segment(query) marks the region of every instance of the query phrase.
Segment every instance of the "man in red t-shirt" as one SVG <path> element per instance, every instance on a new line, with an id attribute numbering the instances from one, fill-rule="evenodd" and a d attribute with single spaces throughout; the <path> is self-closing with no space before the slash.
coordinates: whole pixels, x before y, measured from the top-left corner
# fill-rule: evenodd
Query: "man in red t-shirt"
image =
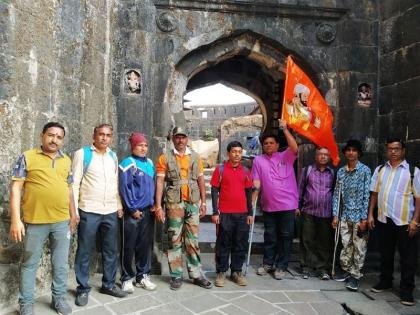
<path id="1" fill-rule="evenodd" d="M 241 286 L 247 286 L 247 279 L 242 275 L 242 266 L 245 260 L 248 244 L 249 225 L 253 222 L 251 197 L 252 193 L 252 183 L 250 171 L 241 165 L 242 151 L 242 147 L 241 143 L 237 141 L 228 143 L 227 150 L 228 161 L 216 167 L 210 183 L 211 187 L 212 201 L 213 209 L 212 222 L 217 225 L 216 256 L 216 269 L 217 273 L 215 285 L 219 287 L 224 287 L 225 272 L 229 269 L 229 254 L 231 258 L 230 266 L 231 272 L 231 280 Z"/>

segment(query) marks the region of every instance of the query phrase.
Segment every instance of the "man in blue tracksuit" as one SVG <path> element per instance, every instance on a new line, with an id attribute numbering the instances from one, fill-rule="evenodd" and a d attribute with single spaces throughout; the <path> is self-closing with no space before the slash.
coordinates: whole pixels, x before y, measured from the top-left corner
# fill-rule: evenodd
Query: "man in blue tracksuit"
<path id="1" fill-rule="evenodd" d="M 122 290 L 128 293 L 133 293 L 134 290 L 133 285 L 149 290 L 154 290 L 157 286 L 150 281 L 149 275 L 151 268 L 151 261 L 153 240 L 154 222 L 154 216 L 151 210 L 154 200 L 154 180 L 155 172 L 153 164 L 151 160 L 147 158 L 148 146 L 147 139 L 143 134 L 137 133 L 133 133 L 129 138 L 132 154 L 122 160 L 119 166 L 119 190 L 124 209 L 121 254 L 121 272 Z M 135 259 L 135 270 L 133 270 L 133 256 Z"/>

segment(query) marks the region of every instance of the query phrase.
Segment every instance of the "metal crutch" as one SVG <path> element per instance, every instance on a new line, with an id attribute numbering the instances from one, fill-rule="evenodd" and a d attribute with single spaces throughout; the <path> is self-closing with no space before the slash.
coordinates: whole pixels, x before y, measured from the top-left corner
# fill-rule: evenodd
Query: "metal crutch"
<path id="1" fill-rule="evenodd" d="M 249 236 L 249 243 L 247 257 L 245 270 L 244 275 L 246 276 L 250 262 L 251 249 L 252 245 L 254 228 L 255 222 L 256 210 L 256 206 L 253 206 L 253 222 L 252 222 L 250 231 Z"/>
<path id="2" fill-rule="evenodd" d="M 337 247 L 339 239 L 340 234 L 341 216 L 341 193 L 342 185 L 340 181 L 338 184 L 339 185 L 338 190 L 338 200 L 337 204 L 338 212 L 338 224 L 335 231 L 334 244 L 334 254 L 333 259 L 332 270 L 331 274 L 334 279 L 335 275 L 335 264 Z"/>

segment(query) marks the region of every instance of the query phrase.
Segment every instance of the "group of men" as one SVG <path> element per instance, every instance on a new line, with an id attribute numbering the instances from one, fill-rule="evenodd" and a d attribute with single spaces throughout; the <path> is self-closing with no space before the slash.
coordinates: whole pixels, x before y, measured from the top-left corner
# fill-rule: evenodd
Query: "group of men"
<path id="1" fill-rule="evenodd" d="M 323 280 L 328 280 L 332 274 L 334 280 L 346 282 L 346 288 L 357 292 L 366 255 L 369 232 L 377 226 L 381 261 L 381 271 L 378 283 L 371 288 L 372 292 L 378 293 L 392 288 L 395 246 L 399 247 L 401 274 L 400 287 L 400 302 L 408 307 L 414 305 L 413 292 L 417 258 L 417 233 L 420 227 L 420 173 L 418 168 L 408 164 L 405 158 L 405 144 L 401 139 L 391 138 L 386 141 L 386 154 L 388 161 L 376 168 L 372 177 L 370 169 L 359 160 L 363 154 L 362 145 L 358 140 L 350 139 L 342 150 L 347 163 L 336 172 L 328 166 L 330 157 L 327 148 L 316 148 L 315 162 L 302 170 L 299 183 L 299 205 L 297 213 L 300 217 L 301 227 L 300 236 L 302 276 L 306 279 L 311 275 L 317 275 Z M 340 267 L 337 272 L 328 272 L 336 269 L 333 265 L 335 252 L 334 245 L 341 238 Z M 265 270 L 269 270 L 271 265 L 263 265 Z M 339 237 L 333 238 L 333 229 Z"/>
<path id="2" fill-rule="evenodd" d="M 52 122 L 45 125 L 41 134 L 41 147 L 24 152 L 19 158 L 13 171 L 10 202 L 11 216 L 10 236 L 13 241 L 24 241 L 24 255 L 21 266 L 19 306 L 22 315 L 33 314 L 34 291 L 36 272 L 46 238 L 50 241 L 52 269 L 52 308 L 62 315 L 72 313 L 65 297 L 67 288 L 68 256 L 71 234 L 77 230 L 78 241 L 75 263 L 77 286 L 75 303 L 80 306 L 87 305 L 91 288 L 89 284 L 89 262 L 99 234 L 103 268 L 101 293 L 121 298 L 134 291 L 133 285 L 152 291 L 157 287 L 150 279 L 154 220 L 167 224 L 170 288 L 177 291 L 183 284 L 182 248 L 184 248 L 189 279 L 198 286 L 208 289 L 213 285 L 202 272 L 198 239 L 200 218 L 206 214 L 206 194 L 202 160 L 188 145 L 188 135 L 183 128 L 175 127 L 172 133 L 173 148 L 160 156 L 155 166 L 147 157 L 148 143 L 144 134 L 134 133 L 130 136 L 131 154 L 118 163 L 116 155 L 109 147 L 112 141 L 113 131 L 111 124 L 103 124 L 94 128 L 93 144 L 76 151 L 72 162 L 61 150 L 65 135 L 65 128 L 60 123 Z M 285 121 L 280 119 L 279 125 L 289 146 L 280 153 L 278 136 L 269 134 L 262 137 L 263 154 L 254 158 L 252 171 L 241 165 L 242 144 L 234 140 L 227 146 L 227 161 L 217 166 L 210 181 L 213 207 L 212 222 L 217 225 L 215 286 L 223 287 L 227 270 L 231 268 L 231 280 L 240 285 L 248 285 L 242 271 L 248 245 L 249 228 L 253 224 L 257 200 L 259 196 L 264 222 L 264 255 L 262 264 L 256 272 L 260 275 L 272 274 L 275 279 L 283 279 L 287 270 L 293 241 L 296 213 L 301 219 L 302 276 L 306 278 L 315 273 L 325 280 L 329 279 L 333 253 L 333 229 L 339 229 L 343 248 L 340 255 L 341 269 L 334 279 L 347 282 L 347 289 L 357 290 L 365 257 L 369 230 L 378 225 L 381 241 L 381 274 L 379 283 L 372 288 L 375 293 L 392 287 L 395 247 L 398 243 L 401 259 L 401 279 L 400 286 L 401 302 L 406 305 L 413 305 L 414 278 L 417 256 L 416 234 L 420 224 L 420 174 L 418 169 L 410 166 L 404 159 L 405 145 L 401 140 L 391 139 L 387 144 L 388 163 L 377 167 L 371 180 L 370 169 L 358 160 L 363 155 L 361 143 L 350 139 L 343 149 L 347 162 L 336 174 L 329 166 L 329 151 L 325 148 L 316 148 L 315 163 L 302 170 L 298 188 L 294 168 L 298 146 Z M 121 266 L 121 289 L 115 284 L 119 257 Z M 121 252 L 118 254 L 119 222 L 121 222 Z M 374 220 L 376 205 L 378 221 Z"/>

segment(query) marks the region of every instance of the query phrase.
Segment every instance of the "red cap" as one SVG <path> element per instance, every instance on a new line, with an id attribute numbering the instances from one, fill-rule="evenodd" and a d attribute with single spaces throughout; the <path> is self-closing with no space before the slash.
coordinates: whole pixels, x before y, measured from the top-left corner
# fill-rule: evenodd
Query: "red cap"
<path id="1" fill-rule="evenodd" d="M 135 146 L 136 146 L 141 143 L 148 143 L 146 138 L 144 134 L 140 133 L 132 133 L 129 138 L 129 141 L 131 145 L 132 150 Z"/>

